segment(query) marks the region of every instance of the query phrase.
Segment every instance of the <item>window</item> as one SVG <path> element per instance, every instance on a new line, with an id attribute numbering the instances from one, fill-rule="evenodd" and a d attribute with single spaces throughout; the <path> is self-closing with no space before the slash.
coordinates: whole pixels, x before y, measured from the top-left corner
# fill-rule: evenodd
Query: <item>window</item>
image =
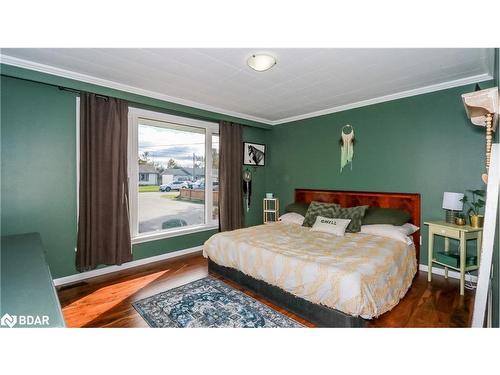
<path id="1" fill-rule="evenodd" d="M 133 108 L 129 108 L 129 167 L 131 223 L 131 235 L 134 242 L 185 233 L 216 228 L 218 224 L 218 179 L 219 147 L 218 124 Z"/>
<path id="2" fill-rule="evenodd" d="M 218 223 L 218 212 L 219 184 L 218 180 L 219 162 L 219 134 L 215 135 L 212 135 L 212 171 L 212 186 L 213 194 L 212 219 Z"/>

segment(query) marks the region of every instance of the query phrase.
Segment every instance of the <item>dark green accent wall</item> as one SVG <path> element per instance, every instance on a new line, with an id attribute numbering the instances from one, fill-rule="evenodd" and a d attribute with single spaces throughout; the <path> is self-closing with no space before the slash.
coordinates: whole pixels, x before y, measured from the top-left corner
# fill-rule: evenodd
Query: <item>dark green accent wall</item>
<path id="1" fill-rule="evenodd" d="M 1 81 L 1 231 L 2 235 L 32 232 L 39 232 L 47 254 L 47 258 L 52 274 L 56 278 L 75 274 L 74 259 L 76 240 L 76 95 L 47 85 L 2 76 Z M 133 245 L 134 259 L 140 259 L 200 245 L 216 231 L 207 231 Z M 265 184 L 263 167 L 254 174 L 254 203 L 245 218 L 247 225 L 256 225 L 261 215 L 261 208 L 256 197 L 262 198 Z M 265 143 L 268 131 L 261 128 L 244 126 L 244 140 Z M 146 105 L 147 99 L 141 99 L 145 107 L 158 110 L 155 99 Z M 105 93 L 87 85 L 85 89 Z M 130 99 L 127 93 L 124 99 Z M 165 111 L 169 108 L 161 107 Z"/>
<path id="2" fill-rule="evenodd" d="M 474 90 L 474 85 L 460 87 L 354 109 L 276 126 L 271 133 L 269 141 L 271 145 L 266 177 L 267 188 L 281 198 L 282 205 L 292 202 L 294 189 L 299 188 L 403 192 L 420 193 L 422 201 L 422 226 L 423 244 L 420 263 L 427 264 L 427 229 L 423 224 L 426 220 L 443 219 L 445 213 L 441 208 L 443 191 L 461 192 L 470 188 L 482 188 L 481 175 L 484 170 L 484 129 L 472 125 L 465 114 L 460 95 Z M 340 174 L 340 150 L 339 141 L 341 129 L 344 124 L 350 124 L 354 127 L 356 140 L 353 168 L 348 167 Z M 481 83 L 482 89 L 491 86 L 493 82 Z"/>

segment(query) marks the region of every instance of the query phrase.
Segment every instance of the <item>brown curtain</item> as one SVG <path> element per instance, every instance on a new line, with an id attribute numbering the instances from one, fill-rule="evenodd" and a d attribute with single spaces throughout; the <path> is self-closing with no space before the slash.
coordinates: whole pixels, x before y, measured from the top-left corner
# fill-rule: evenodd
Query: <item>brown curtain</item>
<path id="1" fill-rule="evenodd" d="M 243 207 L 242 184 L 242 159 L 243 155 L 242 136 L 242 126 L 240 125 L 222 121 L 219 128 L 220 138 L 219 182 L 219 223 L 221 231 L 227 231 L 241 228 L 244 226 Z"/>
<path id="2" fill-rule="evenodd" d="M 128 120 L 128 102 L 113 98 L 106 98 L 90 93 L 82 93 L 80 97 L 80 170 L 78 234 L 76 260 L 76 268 L 80 271 L 92 270 L 100 264 L 117 265 L 132 260 L 129 224 L 127 166 Z"/>

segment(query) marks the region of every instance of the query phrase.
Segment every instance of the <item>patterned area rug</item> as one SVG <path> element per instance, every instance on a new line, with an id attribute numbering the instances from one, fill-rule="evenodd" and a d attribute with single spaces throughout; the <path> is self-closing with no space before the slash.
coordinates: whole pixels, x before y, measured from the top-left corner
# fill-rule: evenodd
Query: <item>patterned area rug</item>
<path id="1" fill-rule="evenodd" d="M 176 327 L 180 328 L 187 327 L 229 327 L 233 328 L 280 327 L 303 327 L 302 325 L 228 285 L 210 276 L 132 303 L 134 307 L 151 327 Z"/>

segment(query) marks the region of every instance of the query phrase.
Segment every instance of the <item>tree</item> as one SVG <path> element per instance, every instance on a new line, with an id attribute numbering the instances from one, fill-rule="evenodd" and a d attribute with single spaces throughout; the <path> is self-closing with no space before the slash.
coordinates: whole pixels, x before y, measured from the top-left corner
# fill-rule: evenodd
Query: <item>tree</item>
<path id="1" fill-rule="evenodd" d="M 176 161 L 173 159 L 169 159 L 167 163 L 167 168 L 170 169 L 176 169 L 180 168 Z"/>
<path id="2" fill-rule="evenodd" d="M 205 158 L 205 157 L 200 155 L 200 156 L 193 154 L 193 166 L 196 168 L 200 168 L 200 169 L 204 168 Z"/>
<path id="3" fill-rule="evenodd" d="M 161 172 L 162 174 L 165 170 L 164 166 L 160 163 L 155 162 L 154 165 L 157 172 L 161 174 Z"/>
<path id="4" fill-rule="evenodd" d="M 139 164 L 148 164 L 150 161 L 150 153 L 148 151 L 144 151 L 139 157 Z"/>
<path id="5" fill-rule="evenodd" d="M 217 169 L 219 164 L 219 154 L 218 149 L 214 148 L 212 148 L 212 166 Z"/>

